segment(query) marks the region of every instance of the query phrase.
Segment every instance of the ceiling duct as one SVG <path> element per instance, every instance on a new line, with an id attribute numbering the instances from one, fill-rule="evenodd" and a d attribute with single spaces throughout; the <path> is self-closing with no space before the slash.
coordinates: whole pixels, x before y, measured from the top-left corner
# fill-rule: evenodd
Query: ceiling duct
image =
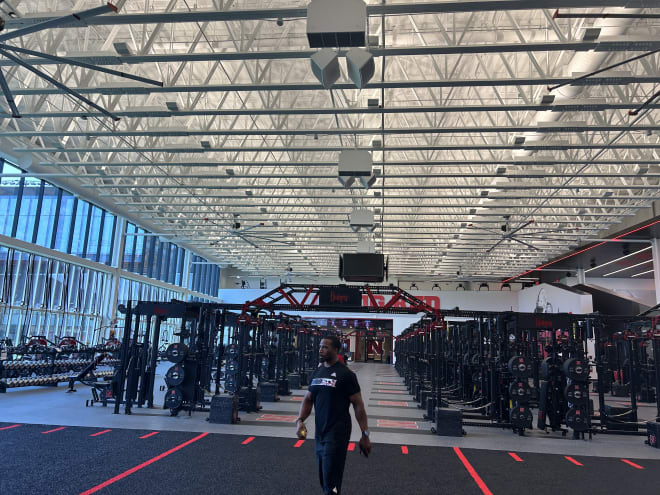
<path id="1" fill-rule="evenodd" d="M 596 20 L 593 25 L 587 29 L 584 36 L 588 37 L 593 41 L 607 39 L 614 36 L 620 42 L 626 42 L 623 36 L 635 20 L 630 18 L 607 18 Z M 567 65 L 567 73 L 571 75 L 577 73 L 590 73 L 601 67 L 611 52 L 599 51 L 576 52 L 576 53 Z M 581 85 L 569 85 L 561 88 L 552 93 L 554 97 L 554 104 L 570 102 L 580 95 L 585 87 Z M 551 126 L 551 122 L 559 121 L 563 112 L 544 111 L 538 112 L 532 124 L 540 128 L 545 126 L 546 130 Z M 638 14 L 644 9 L 634 9 L 618 8 L 613 9 L 613 13 Z M 517 151 L 513 152 L 517 156 L 528 156 L 532 154 L 533 150 Z M 539 140 L 538 133 L 533 132 L 525 134 L 528 140 Z"/>
<path id="2" fill-rule="evenodd" d="M 312 0 L 307 7 L 307 37 L 311 48 L 363 47 L 367 44 L 366 34 L 367 18 L 367 10 L 365 2 L 361 0 Z"/>

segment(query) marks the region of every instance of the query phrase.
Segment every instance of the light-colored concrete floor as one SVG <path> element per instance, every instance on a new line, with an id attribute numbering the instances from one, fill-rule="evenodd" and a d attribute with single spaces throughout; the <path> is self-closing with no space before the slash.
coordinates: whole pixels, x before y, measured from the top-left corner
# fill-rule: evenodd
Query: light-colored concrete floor
<path id="1" fill-rule="evenodd" d="M 296 416 L 301 403 L 283 400 L 276 402 L 262 402 L 263 410 L 258 413 L 239 413 L 242 422 L 252 424 L 222 425 L 207 422 L 208 413 L 194 412 L 189 416 L 184 410 L 176 417 L 171 417 L 168 411 L 161 408 L 147 409 L 133 408 L 133 415 L 112 414 L 112 407 L 104 408 L 98 404 L 93 407 L 85 407 L 85 400 L 92 397 L 88 387 L 77 384 L 77 393 L 65 394 L 66 387 L 62 385 L 58 388 L 38 387 L 11 389 L 5 394 L 0 394 L 0 421 L 4 422 L 151 430 L 168 430 L 295 438 L 295 427 L 292 423 L 274 426 L 270 424 L 258 425 L 257 418 L 266 413 Z M 660 450 L 643 445 L 645 437 L 598 434 L 590 441 L 573 440 L 558 433 L 547 434 L 538 430 L 529 430 L 523 438 L 500 428 L 465 427 L 467 435 L 461 438 L 436 436 L 430 433 L 431 423 L 423 420 L 423 411 L 415 407 L 400 408 L 375 406 L 379 400 L 408 402 L 412 406 L 416 406 L 408 394 L 381 394 L 374 390 L 385 390 L 374 382 L 385 381 L 404 383 L 390 365 L 369 363 L 350 363 L 349 367 L 357 374 L 372 427 L 376 427 L 377 418 L 415 418 L 420 430 L 429 430 L 428 434 L 381 430 L 372 431 L 372 442 L 406 445 L 445 446 L 525 452 L 660 459 Z M 162 403 L 163 392 L 158 391 L 163 379 L 159 375 L 156 386 L 157 403 Z M 353 425 L 352 440 L 358 440 L 360 431 L 352 413 Z M 311 439 L 314 433 L 314 422 L 311 417 L 307 422 Z M 305 395 L 305 390 L 293 390 L 292 397 Z M 164 362 L 158 369 L 163 372 L 170 366 Z"/>

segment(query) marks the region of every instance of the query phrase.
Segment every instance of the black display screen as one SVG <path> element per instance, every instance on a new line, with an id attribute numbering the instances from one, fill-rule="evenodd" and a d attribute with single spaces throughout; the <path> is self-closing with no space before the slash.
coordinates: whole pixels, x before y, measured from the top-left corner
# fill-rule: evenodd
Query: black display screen
<path id="1" fill-rule="evenodd" d="M 384 255 L 375 253 L 348 253 L 343 255 L 343 261 L 342 278 L 347 281 L 358 282 L 382 282 L 384 279 Z"/>

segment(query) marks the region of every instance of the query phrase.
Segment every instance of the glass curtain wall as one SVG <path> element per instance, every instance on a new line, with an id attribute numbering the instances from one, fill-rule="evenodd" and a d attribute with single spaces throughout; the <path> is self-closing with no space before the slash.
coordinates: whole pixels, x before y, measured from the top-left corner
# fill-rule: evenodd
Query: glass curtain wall
<path id="1" fill-rule="evenodd" d="M 0 279 L 2 283 L 0 287 L 0 338 L 10 338 L 14 344 L 20 343 L 32 336 L 41 335 L 56 343 L 59 337 L 72 336 L 85 343 L 92 345 L 99 342 L 99 338 L 105 334 L 101 327 L 103 306 L 108 296 L 110 285 L 110 275 L 106 273 L 22 251 L 0 246 Z"/>
<path id="2" fill-rule="evenodd" d="M 112 267 L 116 236 L 125 234 L 124 250 L 120 269 L 180 287 L 180 291 L 164 289 L 148 283 L 136 282 L 120 274 L 118 304 L 124 304 L 129 300 L 159 300 L 184 299 L 186 288 L 217 298 L 219 292 L 220 268 L 174 244 L 129 222 L 125 222 L 125 231 L 119 233 L 117 216 L 38 178 L 26 177 L 24 171 L 7 161 L 0 159 L 0 234 Z M 41 256 L 0 245 L 0 338 L 10 338 L 16 345 L 31 336 L 42 335 L 53 341 L 64 336 L 73 336 L 85 343 L 94 344 L 109 336 L 109 323 L 116 319 L 120 332 L 123 327 L 123 315 L 111 314 L 114 279 L 109 271 L 97 270 L 45 256 Z M 163 341 L 171 340 L 175 324 L 165 323 L 163 330 Z M 203 302 L 210 302 L 202 298 L 194 299 Z M 194 263 L 186 268 L 189 259 Z"/>
<path id="3" fill-rule="evenodd" d="M 29 177 L 7 177 L 3 175 L 0 184 L 0 234 L 45 247 L 110 265 L 111 263 L 117 220 L 116 216 L 40 179 Z M 20 174 L 24 171 L 5 161 L 0 159 L 0 174 Z"/>
<path id="4" fill-rule="evenodd" d="M 215 297 L 219 297 L 220 273 L 220 268 L 215 264 L 213 264 L 204 258 L 196 255 L 191 256 L 192 261 L 189 275 L 188 286 L 189 290 L 195 291 Z M 201 300 L 197 298 L 191 298 L 194 300 Z"/>
<path id="5" fill-rule="evenodd" d="M 128 271 L 179 286 L 184 286 L 184 263 L 186 255 L 186 250 L 151 233 L 131 223 L 127 223 L 125 232 L 126 236 L 122 268 Z M 218 298 L 220 281 L 220 268 L 202 257 L 192 254 L 190 269 L 187 282 L 188 289 Z M 204 300 L 199 298 L 191 298 L 195 300 Z"/>

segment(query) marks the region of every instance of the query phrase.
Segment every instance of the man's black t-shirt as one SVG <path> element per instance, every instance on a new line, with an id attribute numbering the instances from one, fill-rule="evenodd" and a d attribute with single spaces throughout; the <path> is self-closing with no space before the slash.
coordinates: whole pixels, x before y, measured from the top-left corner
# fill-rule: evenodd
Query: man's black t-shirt
<path id="1" fill-rule="evenodd" d="M 351 421 L 349 411 L 350 402 L 349 397 L 361 391 L 355 374 L 343 364 L 338 362 L 330 367 L 320 366 L 314 373 L 308 389 L 311 393 L 315 411 L 315 439 L 348 441 L 351 433 Z"/>

